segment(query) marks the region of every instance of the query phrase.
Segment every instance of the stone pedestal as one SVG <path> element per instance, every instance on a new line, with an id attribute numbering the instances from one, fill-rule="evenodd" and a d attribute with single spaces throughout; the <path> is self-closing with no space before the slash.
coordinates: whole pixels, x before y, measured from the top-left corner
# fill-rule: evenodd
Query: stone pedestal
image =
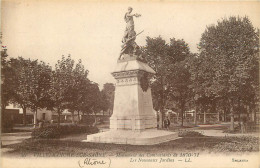
<path id="1" fill-rule="evenodd" d="M 148 145 L 155 144 L 175 139 L 178 137 L 177 133 L 167 131 L 157 130 L 157 120 L 156 113 L 154 113 L 152 102 L 151 90 L 149 86 L 149 80 L 151 76 L 155 73 L 147 64 L 137 60 L 134 56 L 126 56 L 125 59 L 118 61 L 115 71 L 112 74 L 116 80 L 115 96 L 113 114 L 110 119 L 110 131 L 106 132 L 89 135 L 85 141 L 89 142 L 112 143 L 125 144 Z"/>

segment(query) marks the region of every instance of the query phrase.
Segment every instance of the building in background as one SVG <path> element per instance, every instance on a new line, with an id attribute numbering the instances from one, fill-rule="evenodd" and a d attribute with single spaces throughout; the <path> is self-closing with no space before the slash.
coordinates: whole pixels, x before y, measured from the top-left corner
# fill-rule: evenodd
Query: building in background
<path id="1" fill-rule="evenodd" d="M 11 104 L 7 106 L 5 112 L 6 117 L 11 118 L 14 125 L 15 124 L 23 124 L 23 112 L 22 108 L 18 107 L 20 106 L 16 104 Z M 37 120 L 39 121 L 43 121 L 50 122 L 52 119 L 52 113 L 54 113 L 50 110 L 44 109 L 38 109 L 37 112 Z M 26 113 L 26 120 L 27 124 L 33 124 L 34 112 L 29 108 L 27 108 Z"/>

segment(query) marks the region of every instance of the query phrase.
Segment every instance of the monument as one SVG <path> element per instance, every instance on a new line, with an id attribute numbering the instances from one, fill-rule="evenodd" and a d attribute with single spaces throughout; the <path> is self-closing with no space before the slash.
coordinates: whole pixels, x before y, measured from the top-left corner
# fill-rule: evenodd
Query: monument
<path id="1" fill-rule="evenodd" d="M 110 119 L 110 131 L 98 133 L 96 134 L 88 135 L 86 140 L 83 142 L 110 143 L 140 145 L 149 145 L 156 144 L 176 139 L 179 135 L 175 132 L 171 132 L 162 130 L 157 130 L 157 117 L 153 109 L 151 90 L 149 83 L 150 78 L 155 74 L 154 70 L 148 66 L 141 54 L 140 48 L 135 41 L 137 35 L 134 29 L 134 22 L 133 17 L 140 17 L 140 14 L 131 14 L 133 8 L 129 7 L 127 12 L 124 18 L 126 22 L 126 29 L 122 41 L 123 45 L 117 63 L 115 70 L 111 73 L 116 80 L 116 83 L 114 105 L 113 113 Z"/>

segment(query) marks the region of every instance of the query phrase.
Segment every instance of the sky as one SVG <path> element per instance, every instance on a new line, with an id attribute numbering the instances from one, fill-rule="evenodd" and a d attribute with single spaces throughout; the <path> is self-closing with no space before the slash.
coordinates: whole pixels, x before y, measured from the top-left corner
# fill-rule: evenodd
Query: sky
<path id="1" fill-rule="evenodd" d="M 133 7 L 133 13 L 139 13 L 143 16 L 135 19 L 135 29 L 137 33 L 143 30 L 145 31 L 137 37 L 136 41 L 138 45 L 143 46 L 147 43 L 145 40 L 147 36 L 154 37 L 160 36 L 168 42 L 170 38 L 183 39 L 188 43 L 192 52 L 197 52 L 197 44 L 199 43 L 201 35 L 209 25 L 216 24 L 218 20 L 232 16 L 248 16 L 252 22 L 254 27 L 260 28 L 260 2 L 217 2 L 187 1 L 183 2 L 177 1 L 148 1 L 103 1 L 63 0 L 33 0 L 3 0 L 1 7 L 1 19 L 2 45 L 6 46 L 9 56 L 14 58 L 21 56 L 25 58 L 36 59 L 49 63 L 53 68 L 62 55 L 67 56 L 70 54 L 72 59 L 76 61 L 81 59 L 83 64 L 89 71 L 89 79 L 99 84 L 100 88 L 107 82 L 116 83 L 111 74 L 114 70 L 121 48 L 121 40 L 123 36 L 125 28 L 125 23 L 123 17 L 129 6 Z"/>

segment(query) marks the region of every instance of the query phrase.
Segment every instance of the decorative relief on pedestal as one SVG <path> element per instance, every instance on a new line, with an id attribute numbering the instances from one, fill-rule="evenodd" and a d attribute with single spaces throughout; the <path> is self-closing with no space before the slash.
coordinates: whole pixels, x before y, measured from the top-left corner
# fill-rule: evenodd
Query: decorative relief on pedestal
<path id="1" fill-rule="evenodd" d="M 131 78 L 127 78 L 117 79 L 116 85 L 118 86 L 131 85 L 138 84 L 138 80 L 137 77 L 129 77 Z"/>
<path id="2" fill-rule="evenodd" d="M 127 71 L 117 72 L 113 72 L 112 74 L 115 79 L 122 78 L 131 77 L 138 76 L 144 73 L 144 71 L 137 70 L 133 70 L 131 71 Z"/>
<path id="3" fill-rule="evenodd" d="M 117 79 L 116 84 L 118 86 L 127 85 L 140 84 L 143 91 L 146 92 L 149 87 L 149 80 L 151 76 L 150 73 L 148 73 L 144 71 L 137 70 L 133 70 L 131 71 L 115 72 L 111 74 L 115 77 L 116 81 Z"/>

